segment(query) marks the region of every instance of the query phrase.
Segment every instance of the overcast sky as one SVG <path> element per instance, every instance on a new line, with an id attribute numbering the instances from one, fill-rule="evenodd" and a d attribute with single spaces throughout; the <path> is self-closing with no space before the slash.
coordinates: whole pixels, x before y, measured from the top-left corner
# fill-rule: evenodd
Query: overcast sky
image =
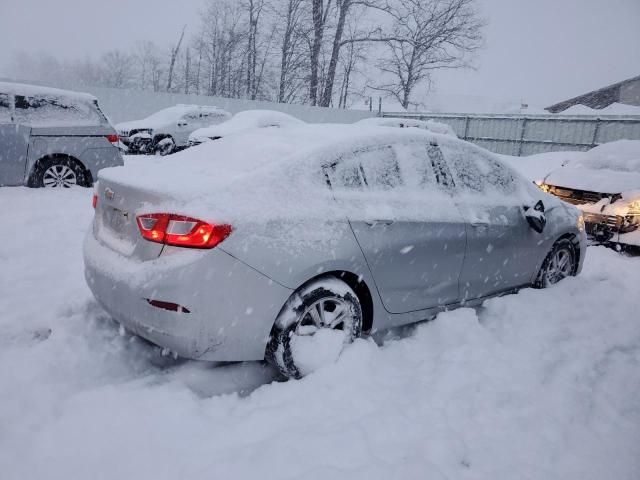
<path id="1" fill-rule="evenodd" d="M 465 94 L 524 100 L 542 106 L 633 76 L 640 75 L 640 0 L 477 0 L 489 24 L 485 29 L 486 45 L 477 58 L 478 69 L 474 71 L 450 71 L 437 75 L 435 87 L 438 93 Z M 108 49 L 131 47 L 137 40 L 149 39 L 165 46 L 175 41 L 183 23 L 195 30 L 203 0 L 159 0 L 149 1 L 111 0 L 107 2 L 92 0 L 0 0 L 2 23 L 0 30 L 0 77 L 17 48 L 29 52 L 45 51 L 67 59 L 99 54 Z"/>

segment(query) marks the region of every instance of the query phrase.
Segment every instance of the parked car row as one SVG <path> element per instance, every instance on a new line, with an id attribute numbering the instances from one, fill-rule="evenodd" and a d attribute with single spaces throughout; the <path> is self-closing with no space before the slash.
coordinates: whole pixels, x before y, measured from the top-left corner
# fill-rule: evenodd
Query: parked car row
<path id="1" fill-rule="evenodd" d="M 38 86 L 6 82 L 0 83 L 0 185 L 26 185 L 34 187 L 69 187 L 74 185 L 91 186 L 101 168 L 123 165 L 123 160 L 117 146 L 129 153 L 148 153 L 167 155 L 184 148 L 259 128 L 269 129 L 301 126 L 305 123 L 288 114 L 270 110 L 250 110 L 232 114 L 216 106 L 178 105 L 161 110 L 141 120 L 119 123 L 114 129 L 100 109 L 96 98 L 86 94 Z M 580 208 L 584 215 L 589 236 L 595 242 L 626 246 L 631 245 L 640 246 L 640 141 L 623 141 L 594 148 L 578 161 L 552 172 L 539 182 L 540 188 Z M 364 119 L 354 124 L 362 128 L 374 126 L 419 129 L 455 137 L 454 131 L 447 125 L 427 120 L 385 117 Z"/>

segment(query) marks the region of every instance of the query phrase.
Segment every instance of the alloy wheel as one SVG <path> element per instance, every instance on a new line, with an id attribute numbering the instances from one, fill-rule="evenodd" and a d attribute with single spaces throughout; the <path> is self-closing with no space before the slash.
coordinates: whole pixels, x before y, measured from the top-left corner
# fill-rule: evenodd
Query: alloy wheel
<path id="1" fill-rule="evenodd" d="M 338 297 L 324 297 L 314 302 L 305 309 L 295 330 L 295 335 L 304 336 L 309 336 L 314 334 L 321 329 L 342 330 L 345 335 L 345 342 L 350 340 L 351 327 L 354 320 L 349 304 L 344 300 Z"/>
<path id="2" fill-rule="evenodd" d="M 545 283 L 549 285 L 556 284 L 561 280 L 571 275 L 573 268 L 572 254 L 568 248 L 560 248 L 553 253 L 543 274 Z"/>
<path id="3" fill-rule="evenodd" d="M 66 165 L 56 164 L 51 166 L 44 172 L 43 179 L 43 186 L 49 188 L 55 188 L 59 187 L 68 188 L 77 185 L 77 176 L 73 169 Z"/>

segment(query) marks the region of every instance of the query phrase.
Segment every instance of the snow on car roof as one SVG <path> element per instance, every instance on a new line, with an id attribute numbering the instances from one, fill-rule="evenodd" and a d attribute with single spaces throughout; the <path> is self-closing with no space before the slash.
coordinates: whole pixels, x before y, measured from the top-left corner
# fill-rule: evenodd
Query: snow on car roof
<path id="1" fill-rule="evenodd" d="M 388 165 L 389 150 L 381 149 L 376 152 L 375 147 L 401 143 L 418 143 L 425 146 L 435 139 L 440 144 L 454 142 L 461 149 L 479 150 L 478 147 L 447 136 L 418 129 L 403 129 L 387 127 L 369 127 L 344 124 L 316 124 L 274 129 L 254 129 L 200 145 L 166 157 L 157 157 L 122 167 L 101 170 L 99 177 L 100 181 L 114 184 L 114 190 L 119 186 L 149 192 L 151 196 L 166 198 L 162 203 L 149 206 L 149 211 L 169 211 L 215 221 L 227 221 L 235 225 L 241 222 L 261 222 L 282 218 L 306 220 L 313 217 L 322 220 L 344 218 L 346 208 L 358 208 L 358 215 L 379 218 L 380 210 L 376 210 L 376 203 L 380 198 L 381 189 L 377 188 L 357 193 L 360 203 L 352 202 L 346 207 L 334 201 L 322 169 L 349 152 L 374 147 L 374 157 L 382 160 L 380 164 Z M 424 203 L 428 197 L 430 207 L 429 214 L 448 219 L 457 216 L 449 195 L 437 188 L 412 187 L 407 184 L 407 188 L 386 192 L 383 209 L 395 218 L 417 219 L 425 217 Z M 418 208 L 407 208 L 407 195 L 419 197 Z M 522 201 L 515 194 L 512 200 L 520 205 Z M 408 152 L 400 154 L 409 159 L 414 157 Z"/>
<path id="2" fill-rule="evenodd" d="M 420 128 L 431 131 L 435 133 L 445 134 L 457 137 L 452 127 L 446 124 L 434 121 L 435 120 L 423 120 L 410 118 L 394 117 L 376 117 L 372 118 L 368 118 L 357 121 L 355 124 L 361 125 L 399 127 L 404 128 L 411 127 Z"/>
<path id="3" fill-rule="evenodd" d="M 171 122 L 176 120 L 188 113 L 201 110 L 202 106 L 195 105 L 180 104 L 160 110 L 148 116 L 143 120 L 156 123 L 163 122 Z"/>
<path id="4" fill-rule="evenodd" d="M 191 138 L 199 138 L 204 137 L 208 138 L 215 137 L 221 137 L 252 128 L 262 128 L 272 126 L 280 126 L 302 125 L 306 123 L 286 113 L 272 110 L 245 110 L 237 113 L 230 119 L 222 123 L 199 129 L 193 132 Z"/>
<path id="5" fill-rule="evenodd" d="M 10 82 L 4 82 L 0 81 L 0 93 L 14 95 L 35 96 L 39 95 L 53 97 L 61 97 L 71 99 L 75 99 L 90 102 L 97 101 L 96 97 L 86 93 L 72 91 L 36 85 Z"/>

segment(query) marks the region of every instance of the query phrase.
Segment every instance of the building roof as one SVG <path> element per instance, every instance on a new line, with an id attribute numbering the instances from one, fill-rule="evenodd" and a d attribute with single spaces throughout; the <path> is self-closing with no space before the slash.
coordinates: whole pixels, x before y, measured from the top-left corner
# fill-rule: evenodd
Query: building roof
<path id="1" fill-rule="evenodd" d="M 574 105 L 581 104 L 598 109 L 603 108 L 619 100 L 619 91 L 621 87 L 627 84 L 635 82 L 640 82 L 640 75 L 610 85 L 569 99 L 544 108 L 552 113 L 556 113 L 561 112 Z"/>

